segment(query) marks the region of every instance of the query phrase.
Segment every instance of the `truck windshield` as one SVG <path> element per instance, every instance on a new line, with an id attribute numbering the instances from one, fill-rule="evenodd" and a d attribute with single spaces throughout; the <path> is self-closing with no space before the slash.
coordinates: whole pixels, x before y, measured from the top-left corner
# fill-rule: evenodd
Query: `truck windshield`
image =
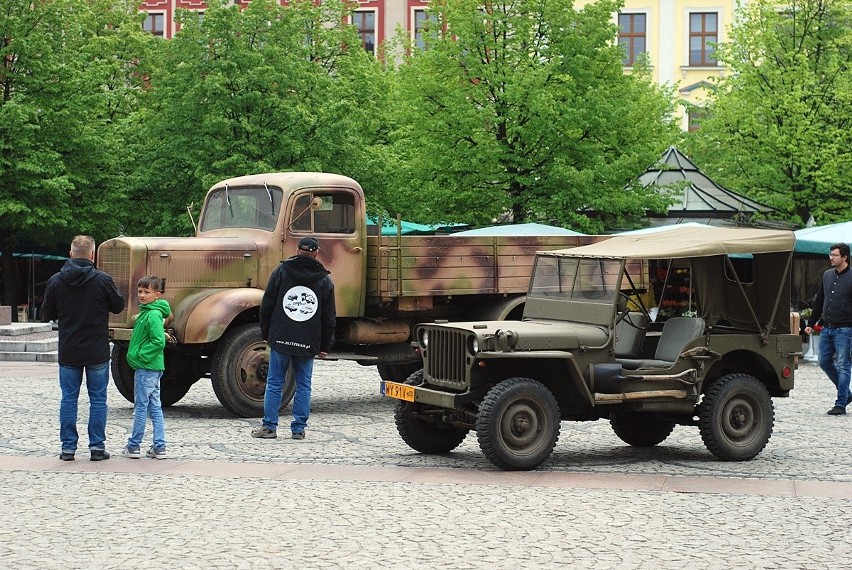
<path id="1" fill-rule="evenodd" d="M 528 296 L 556 298 L 579 299 L 602 303 L 612 303 L 619 291 L 618 283 L 621 266 L 621 260 L 577 258 L 554 256 L 537 256 Z"/>
<path id="2" fill-rule="evenodd" d="M 210 192 L 201 220 L 200 227 L 201 231 L 225 228 L 255 228 L 271 231 L 275 229 L 282 202 L 282 191 L 278 188 L 264 186 L 252 187 L 226 187 Z"/>

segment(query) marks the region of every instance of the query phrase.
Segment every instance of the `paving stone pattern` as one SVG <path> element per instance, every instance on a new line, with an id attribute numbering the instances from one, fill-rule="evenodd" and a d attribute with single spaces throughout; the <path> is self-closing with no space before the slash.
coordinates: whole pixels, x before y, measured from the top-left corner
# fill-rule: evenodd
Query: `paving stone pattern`
<path id="1" fill-rule="evenodd" d="M 652 449 L 631 448 L 616 438 L 606 422 L 565 423 L 553 457 L 537 472 L 499 473 L 483 458 L 472 433 L 457 451 L 442 457 L 417 454 L 401 441 L 393 424 L 393 403 L 379 396 L 376 371 L 349 363 L 316 363 L 312 412 L 305 441 L 252 439 L 249 432 L 260 421 L 233 417 L 217 402 L 208 381 L 201 380 L 180 403 L 165 410 L 169 461 L 115 457 L 107 462 L 91 463 L 85 450 L 87 402 L 83 393 L 80 404 L 81 448 L 74 463 L 58 461 L 58 385 L 56 364 L 0 363 L 0 549 L 0 568 L 550 568 L 824 568 L 849 567 L 852 547 L 852 419 L 824 415 L 833 402 L 833 387 L 814 364 L 801 365 L 792 398 L 776 399 L 776 427 L 767 449 L 752 462 L 718 462 L 703 446 L 697 428 L 678 427 L 665 443 Z M 111 385 L 108 448 L 117 456 L 130 431 L 133 408 Z M 831 487 L 826 495 L 775 494 L 768 489 L 787 483 Z M 676 479 L 687 487 L 673 493 L 654 486 L 661 478 Z M 596 477 L 602 485 L 564 484 L 556 477 Z M 602 489 L 620 476 L 632 482 Z M 283 416 L 280 436 L 287 435 L 288 416 Z"/>

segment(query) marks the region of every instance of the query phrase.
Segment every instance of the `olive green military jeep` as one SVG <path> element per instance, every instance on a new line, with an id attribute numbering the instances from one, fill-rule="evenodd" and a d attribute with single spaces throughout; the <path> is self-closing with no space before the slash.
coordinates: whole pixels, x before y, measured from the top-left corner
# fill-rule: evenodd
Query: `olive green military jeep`
<path id="1" fill-rule="evenodd" d="M 537 254 L 522 321 L 510 321 L 418 324 L 413 344 L 423 357 L 423 368 L 403 382 L 382 381 L 381 393 L 396 400 L 395 419 L 399 434 L 410 447 L 422 453 L 441 454 L 457 448 L 472 428 L 487 459 L 500 469 L 533 470 L 549 457 L 558 439 L 561 421 L 609 420 L 615 435 L 631 446 L 654 446 L 664 441 L 677 425 L 697 426 L 708 451 L 723 461 L 751 460 L 765 448 L 775 424 L 772 397 L 787 397 L 794 384 L 794 374 L 802 346 L 798 335 L 791 334 L 789 320 L 790 276 L 794 235 L 786 231 L 682 227 L 663 232 L 616 236 L 585 246 Z M 654 322 L 650 305 L 659 301 L 653 290 L 671 290 L 670 282 L 652 283 L 658 273 L 688 275 L 688 314 Z"/>

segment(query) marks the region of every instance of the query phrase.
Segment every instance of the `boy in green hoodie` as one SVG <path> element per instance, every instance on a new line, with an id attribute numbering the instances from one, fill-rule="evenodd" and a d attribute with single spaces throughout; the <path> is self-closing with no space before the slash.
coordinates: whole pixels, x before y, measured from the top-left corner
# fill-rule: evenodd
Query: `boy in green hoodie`
<path id="1" fill-rule="evenodd" d="M 122 453 L 124 457 L 137 458 L 141 457 L 140 446 L 144 436 L 147 418 L 150 414 L 153 430 L 153 444 L 146 454 L 149 458 L 162 459 L 166 458 L 166 447 L 164 421 L 160 398 L 160 380 L 164 371 L 164 349 L 166 342 L 164 320 L 172 314 L 167 300 L 162 299 L 161 282 L 157 276 L 145 276 L 137 282 L 137 293 L 140 305 L 140 313 L 135 322 L 127 353 L 127 362 L 135 370 L 134 379 L 134 421 L 131 435 Z"/>

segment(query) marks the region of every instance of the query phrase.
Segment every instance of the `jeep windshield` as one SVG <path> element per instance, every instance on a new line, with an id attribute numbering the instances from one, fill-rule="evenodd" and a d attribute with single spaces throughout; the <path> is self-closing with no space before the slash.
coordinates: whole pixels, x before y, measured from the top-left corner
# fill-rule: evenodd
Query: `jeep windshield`
<path id="1" fill-rule="evenodd" d="M 209 194 L 200 223 L 200 230 L 204 231 L 224 228 L 253 228 L 271 231 L 275 229 L 281 207 L 283 193 L 281 189 L 265 185 L 250 187 L 230 187 L 226 184 L 225 187 L 214 190 Z"/>
<path id="2" fill-rule="evenodd" d="M 537 257 L 528 296 L 555 299 L 571 299 L 612 305 L 619 291 L 618 286 L 622 264 L 620 260 L 580 258 L 541 255 Z"/>

